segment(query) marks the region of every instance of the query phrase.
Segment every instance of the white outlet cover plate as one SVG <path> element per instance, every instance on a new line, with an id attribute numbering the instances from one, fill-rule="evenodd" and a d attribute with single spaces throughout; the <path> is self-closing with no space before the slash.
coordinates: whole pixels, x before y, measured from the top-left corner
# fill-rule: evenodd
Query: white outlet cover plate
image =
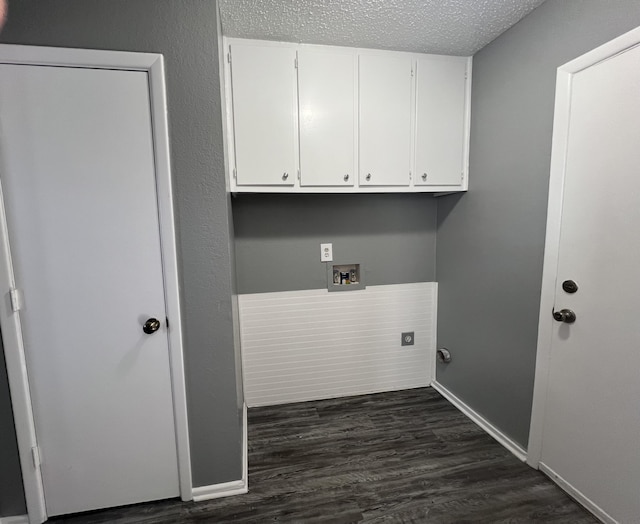
<path id="1" fill-rule="evenodd" d="M 333 258 L 332 243 L 322 243 L 321 246 L 321 261 L 324 262 L 329 262 L 333 261 Z"/>

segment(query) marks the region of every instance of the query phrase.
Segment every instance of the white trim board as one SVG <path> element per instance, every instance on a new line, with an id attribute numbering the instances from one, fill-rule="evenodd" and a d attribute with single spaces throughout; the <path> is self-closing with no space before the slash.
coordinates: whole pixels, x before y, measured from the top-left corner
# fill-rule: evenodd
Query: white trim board
<path id="1" fill-rule="evenodd" d="M 0 524 L 29 524 L 29 517 L 26 515 L 20 515 L 18 516 L 0 517 Z"/>
<path id="2" fill-rule="evenodd" d="M 492 437 L 521 461 L 525 462 L 527 459 L 527 451 L 519 444 L 505 434 L 485 418 L 470 407 L 458 397 L 441 384 L 434 380 L 431 385 L 436 390 L 446 399 L 464 414 Z"/>
<path id="3" fill-rule="evenodd" d="M 365 289 L 332 293 L 321 289 L 238 295 L 245 398 L 249 407 L 332 398 L 428 386 L 434 377 L 435 357 L 435 326 L 437 303 L 437 284 L 433 282 L 371 286 Z M 402 332 L 414 332 L 414 346 L 401 346 Z"/>
<path id="4" fill-rule="evenodd" d="M 570 112 L 571 84 L 573 75 L 589 67 L 640 44 L 640 28 L 636 28 L 559 67 L 557 73 L 553 129 L 548 206 L 545 247 L 543 266 L 535 378 L 527 463 L 537 469 L 541 460 L 543 432 L 547 394 L 553 323 L 552 317 L 549 313 L 554 308 L 562 213 L 566 153 Z"/>
<path id="5" fill-rule="evenodd" d="M 171 326 L 168 333 L 174 416 L 175 421 L 180 493 L 183 500 L 191 500 L 192 492 L 191 469 L 183 356 L 180 307 L 170 159 L 163 57 L 158 54 L 11 45 L 0 45 L 0 63 L 129 70 L 147 72 L 149 83 L 156 172 L 157 196 L 167 316 Z M 34 468 L 31 449 L 37 447 L 37 443 L 19 314 L 13 313 L 5 300 L 0 300 L 0 326 L 2 331 L 23 480 L 29 520 L 32 524 L 45 521 L 47 516 L 40 468 Z M 15 283 L 3 200 L 0 199 L 0 294 L 6 295 Z"/>
<path id="6" fill-rule="evenodd" d="M 242 479 L 235 481 L 193 488 L 192 493 L 194 502 L 198 502 L 235 495 L 244 494 L 248 492 L 248 440 L 247 417 L 247 405 L 243 404 L 243 473 Z"/>
<path id="7" fill-rule="evenodd" d="M 539 462 L 539 470 L 549 477 L 554 482 L 564 491 L 570 495 L 574 499 L 603 522 L 607 524 L 618 524 L 618 522 L 601 508 L 593 502 L 581 492 L 575 488 L 542 462 Z"/>

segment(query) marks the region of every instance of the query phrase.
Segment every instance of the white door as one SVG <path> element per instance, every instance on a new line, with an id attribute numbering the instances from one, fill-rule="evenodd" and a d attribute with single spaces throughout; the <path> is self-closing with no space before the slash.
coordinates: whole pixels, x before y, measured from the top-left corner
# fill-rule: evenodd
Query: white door
<path id="1" fill-rule="evenodd" d="M 157 203 L 148 78 L 145 72 L 17 65 L 0 65 L 0 170 L 16 284 L 23 294 L 20 314 L 40 455 L 46 507 L 49 516 L 177 496 L 179 491 Z M 159 319 L 160 329 L 150 334 L 143 333 L 143 326 L 149 318 Z"/>
<path id="2" fill-rule="evenodd" d="M 275 46 L 239 45 L 230 46 L 236 178 L 237 185 L 293 185 L 297 176 L 297 121 L 298 115 L 297 96 L 296 49 Z"/>
<path id="3" fill-rule="evenodd" d="M 640 523 L 640 96 L 640 48 L 633 48 L 574 74 L 572 78 L 562 213 L 555 299 L 556 321 L 553 328 L 540 466 L 583 497 L 606 520 L 628 523 Z M 572 320 L 570 310 L 576 314 L 575 323 L 564 322 Z M 574 291 L 567 281 L 574 281 L 578 288 Z"/>
<path id="4" fill-rule="evenodd" d="M 416 115 L 416 168 L 415 185 L 460 185 L 463 179 L 465 142 L 465 122 L 467 57 L 431 57 L 417 59 Z"/>
<path id="5" fill-rule="evenodd" d="M 411 112 L 412 61 L 409 56 L 377 55 L 365 55 L 359 56 L 359 181 L 361 186 L 408 186 L 410 182 L 411 158 Z"/>
<path id="6" fill-rule="evenodd" d="M 299 93 L 300 163 L 301 176 L 300 181 L 301 186 L 338 186 L 349 187 L 354 185 L 355 175 L 356 127 L 356 53 L 347 51 L 325 50 L 303 48 L 298 52 L 299 64 L 298 71 Z"/>

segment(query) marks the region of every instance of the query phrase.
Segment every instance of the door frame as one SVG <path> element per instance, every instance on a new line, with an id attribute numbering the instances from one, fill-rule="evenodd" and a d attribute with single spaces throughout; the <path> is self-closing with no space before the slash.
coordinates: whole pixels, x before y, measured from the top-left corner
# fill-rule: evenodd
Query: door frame
<path id="1" fill-rule="evenodd" d="M 175 235 L 164 66 L 163 56 L 158 54 L 13 45 L 0 45 L 0 63 L 10 64 L 141 71 L 148 75 L 153 140 L 162 264 L 167 317 L 171 320 L 168 332 L 171 382 L 180 492 L 182 500 L 192 500 L 192 484 L 185 380 L 183 355 L 176 240 Z M 2 189 L 0 179 L 0 296 L 0 320 L 20 458 L 29 522 L 40 523 L 47 519 L 42 477 L 39 466 L 38 445 L 23 343 L 20 314 L 13 311 L 10 291 L 16 289 Z"/>
<path id="2" fill-rule="evenodd" d="M 640 45 L 640 26 L 559 67 L 557 74 L 553 129 L 547 221 L 538 332 L 535 378 L 527 461 L 529 465 L 537 469 L 545 466 L 541 463 L 545 410 L 549 377 L 553 327 L 554 321 L 551 314 L 555 302 L 564 188 L 573 75 L 601 62 L 609 59 L 629 49 Z M 564 486 L 565 490 L 571 491 L 571 486 Z M 578 492 L 572 495 L 579 496 Z"/>

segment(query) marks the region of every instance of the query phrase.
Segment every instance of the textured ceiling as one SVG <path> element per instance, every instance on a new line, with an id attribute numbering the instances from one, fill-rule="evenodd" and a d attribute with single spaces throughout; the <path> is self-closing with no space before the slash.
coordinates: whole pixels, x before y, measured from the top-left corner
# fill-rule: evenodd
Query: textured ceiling
<path id="1" fill-rule="evenodd" d="M 543 0 L 219 0 L 224 36 L 370 48 L 454 55 L 472 55 L 545 1 Z"/>

